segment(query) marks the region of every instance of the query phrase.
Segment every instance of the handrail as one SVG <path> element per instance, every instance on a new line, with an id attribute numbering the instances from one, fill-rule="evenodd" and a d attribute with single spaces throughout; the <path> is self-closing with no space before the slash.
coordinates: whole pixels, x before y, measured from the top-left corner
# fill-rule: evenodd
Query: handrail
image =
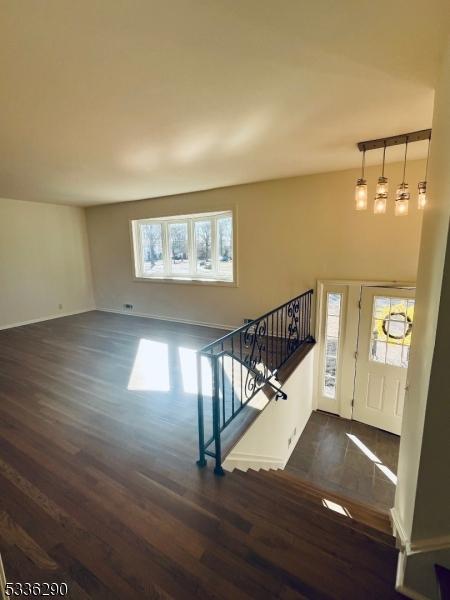
<path id="1" fill-rule="evenodd" d="M 282 304 L 277 307 L 258 317 L 233 330 L 227 334 L 203 347 L 199 351 L 203 353 L 208 351 L 211 347 L 226 340 L 236 334 L 246 329 L 257 322 L 269 316 L 279 310 L 283 308 L 294 300 L 310 294 L 312 295 L 315 291 L 313 289 L 309 289 L 301 295 L 287 302 Z"/>
<path id="2" fill-rule="evenodd" d="M 237 357 L 232 355 L 229 351 L 224 351 L 217 355 L 219 357 L 223 356 L 227 356 L 231 358 L 241 364 L 247 369 L 251 372 L 257 377 L 263 376 L 263 372 L 257 370 L 245 364 L 246 363 Z M 276 378 L 276 372 L 274 371 L 269 379 L 265 380 L 265 384 L 271 386 L 273 390 L 277 391 L 277 397 L 286 400 L 288 395 L 280 388 L 273 384 L 270 380 L 272 376 Z"/>
<path id="3" fill-rule="evenodd" d="M 197 354 L 199 452 L 198 466 L 206 466 L 206 455 L 215 458 L 215 473 L 222 476 L 221 436 L 222 432 L 259 391 L 267 384 L 277 391 L 276 398 L 287 398 L 285 393 L 271 381 L 279 370 L 300 346 L 306 343 L 314 341 L 311 331 L 311 310 L 313 289 L 306 292 L 271 310 L 200 349 Z M 210 370 L 212 382 L 211 397 L 211 406 L 207 403 L 206 408 L 210 412 L 205 416 L 205 402 L 203 386 L 203 371 L 207 366 Z M 205 429 L 209 426 L 208 440 L 205 441 Z M 214 444 L 214 452 L 209 448 Z"/>

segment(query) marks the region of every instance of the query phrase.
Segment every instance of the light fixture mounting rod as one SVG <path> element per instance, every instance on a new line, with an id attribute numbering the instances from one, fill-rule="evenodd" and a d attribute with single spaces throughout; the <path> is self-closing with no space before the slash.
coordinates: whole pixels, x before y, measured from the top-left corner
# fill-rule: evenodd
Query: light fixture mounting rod
<path id="1" fill-rule="evenodd" d="M 417 131 L 373 140 L 363 141 L 357 144 L 358 148 L 361 152 L 380 148 L 408 143 L 430 139 L 432 131 L 431 128 Z"/>

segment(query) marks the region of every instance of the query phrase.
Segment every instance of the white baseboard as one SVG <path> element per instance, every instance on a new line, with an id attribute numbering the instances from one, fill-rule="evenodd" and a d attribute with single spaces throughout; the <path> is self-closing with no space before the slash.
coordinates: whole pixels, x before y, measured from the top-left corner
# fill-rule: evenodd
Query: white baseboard
<path id="1" fill-rule="evenodd" d="M 147 313 L 130 312 L 123 310 L 104 308 L 95 308 L 99 311 L 130 316 L 147 318 L 152 319 L 184 324 L 201 326 L 206 327 L 226 330 L 227 331 L 231 331 L 241 325 L 233 326 L 223 324 L 206 322 L 180 318 L 170 317 L 162 315 Z"/>
<path id="2" fill-rule="evenodd" d="M 91 307 L 68 312 L 61 312 L 57 314 L 49 315 L 25 321 L 8 324 L 4 325 L 0 325 L 0 330 L 4 330 L 46 321 L 74 315 L 92 311 L 97 309 L 93 306 Z"/>
<path id="3" fill-rule="evenodd" d="M 222 466 L 226 470 L 231 472 L 235 469 L 246 471 L 250 468 L 257 470 L 262 469 L 282 469 L 285 467 L 286 461 L 279 457 L 255 455 L 244 453 L 233 453 L 233 457 L 226 458 Z"/>
<path id="4" fill-rule="evenodd" d="M 398 558 L 395 589 L 412 600 L 429 600 L 429 596 L 412 589 L 406 585 L 404 580 L 407 560 L 413 560 L 419 554 L 418 560 L 423 558 L 427 561 L 427 554 L 444 550 L 450 550 L 450 535 L 441 536 L 413 541 L 408 538 L 403 522 L 395 508 L 392 508 L 390 512 L 394 535 L 397 541 L 397 546 L 400 550 Z"/>
<path id="5" fill-rule="evenodd" d="M 408 546 L 409 540 L 404 527 L 401 519 L 395 507 L 390 509 L 390 518 L 394 536 L 398 542 L 397 547 L 399 547 L 402 551 L 407 550 Z"/>
<path id="6" fill-rule="evenodd" d="M 429 552 L 433 552 L 450 549 L 450 535 L 438 536 L 411 541 L 406 534 L 402 521 L 395 508 L 391 508 L 390 514 L 394 535 L 398 540 L 401 550 L 408 556 L 421 553 Z"/>

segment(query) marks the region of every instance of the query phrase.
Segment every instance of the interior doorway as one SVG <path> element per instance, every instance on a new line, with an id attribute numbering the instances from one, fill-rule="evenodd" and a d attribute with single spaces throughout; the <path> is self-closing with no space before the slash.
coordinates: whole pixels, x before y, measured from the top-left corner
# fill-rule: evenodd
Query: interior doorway
<path id="1" fill-rule="evenodd" d="M 318 343 L 318 352 L 315 402 L 318 409 L 379 428 L 394 434 L 400 434 L 407 379 L 407 370 L 414 318 L 414 283 L 321 281 L 318 285 L 318 299 L 316 317 L 316 336 Z"/>

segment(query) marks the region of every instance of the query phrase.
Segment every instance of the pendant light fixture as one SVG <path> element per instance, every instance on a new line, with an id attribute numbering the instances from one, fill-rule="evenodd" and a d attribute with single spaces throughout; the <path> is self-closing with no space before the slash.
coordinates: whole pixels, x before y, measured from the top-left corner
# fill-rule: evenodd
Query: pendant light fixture
<path id="1" fill-rule="evenodd" d="M 364 177 L 365 161 L 365 153 L 366 151 L 364 147 L 363 151 L 362 164 L 362 170 L 361 177 L 357 181 L 355 191 L 355 206 L 356 210 L 367 210 L 367 182 Z"/>
<path id="2" fill-rule="evenodd" d="M 406 181 L 406 165 L 408 148 L 411 143 L 420 141 L 428 140 L 428 154 L 426 162 L 425 176 L 424 180 L 418 183 L 418 209 L 423 210 L 427 203 L 427 179 L 428 163 L 432 130 L 428 129 L 415 131 L 387 137 L 357 142 L 357 148 L 362 154 L 362 165 L 361 176 L 357 179 L 355 191 L 355 207 L 357 211 L 367 210 L 368 192 L 367 180 L 365 178 L 365 155 L 367 151 L 383 149 L 382 172 L 378 178 L 374 200 L 373 211 L 375 215 L 387 213 L 388 189 L 388 180 L 385 174 L 386 149 L 390 146 L 400 146 L 405 145 L 403 168 L 403 178 L 396 191 L 395 202 L 395 216 L 408 216 L 410 195 L 409 187 Z"/>
<path id="3" fill-rule="evenodd" d="M 425 207 L 427 202 L 426 192 L 427 186 L 427 176 L 430 148 L 431 134 L 428 140 L 428 148 L 426 164 L 425 176 L 424 180 L 418 183 L 418 209 L 422 211 Z"/>
<path id="4" fill-rule="evenodd" d="M 403 176 L 402 183 L 398 187 L 396 192 L 395 211 L 395 216 L 404 216 L 408 215 L 409 204 L 410 194 L 408 187 L 408 185 L 405 181 L 406 161 L 407 157 L 408 143 L 408 137 L 407 135 L 405 145 L 405 150 L 403 170 Z"/>
<path id="5" fill-rule="evenodd" d="M 386 141 L 384 144 L 383 152 L 382 173 L 378 180 L 376 188 L 376 193 L 374 203 L 374 214 L 386 214 L 388 191 L 388 181 L 384 174 L 385 163 L 386 145 Z"/>

